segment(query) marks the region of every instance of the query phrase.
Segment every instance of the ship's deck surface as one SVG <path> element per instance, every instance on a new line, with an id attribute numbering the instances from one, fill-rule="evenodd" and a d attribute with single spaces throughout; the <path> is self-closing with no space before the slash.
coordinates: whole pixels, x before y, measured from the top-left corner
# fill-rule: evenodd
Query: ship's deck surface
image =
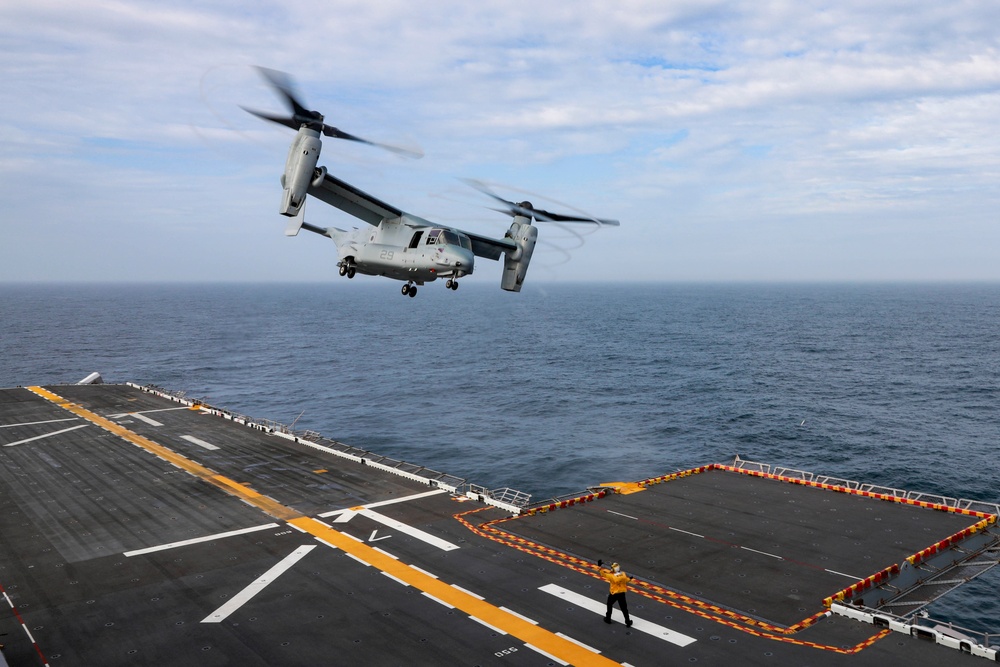
<path id="1" fill-rule="evenodd" d="M 825 612 L 822 599 L 976 522 L 970 517 L 713 469 L 553 511 L 517 517 L 451 493 L 123 385 L 70 386 L 34 391 L 24 388 L 0 390 L 0 581 L 9 605 L 0 606 L 0 642 L 11 665 L 297 665 L 314 664 L 415 665 L 680 664 L 937 665 L 946 660 L 979 660 L 933 644 Z M 607 587 L 592 565 L 597 558 L 619 561 L 637 579 L 627 596 L 635 627 L 601 622 Z"/>

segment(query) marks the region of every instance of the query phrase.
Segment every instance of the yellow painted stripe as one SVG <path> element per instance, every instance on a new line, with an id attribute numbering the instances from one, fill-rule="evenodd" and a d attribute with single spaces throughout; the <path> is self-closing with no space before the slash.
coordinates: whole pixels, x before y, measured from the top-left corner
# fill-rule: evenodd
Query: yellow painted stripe
<path id="1" fill-rule="evenodd" d="M 314 519 L 307 517 L 248 487 L 213 471 L 167 448 L 38 386 L 27 388 L 41 397 L 102 428 L 158 456 L 195 476 L 244 500 L 272 516 L 283 520 L 418 589 L 553 656 L 571 664 L 600 667 L 621 666 L 616 662 L 475 597 L 348 536 Z"/>
<path id="2" fill-rule="evenodd" d="M 210 469 L 187 458 L 166 447 L 133 432 L 118 424 L 67 400 L 41 387 L 28 387 L 28 389 L 39 396 L 157 456 L 195 476 L 257 507 L 275 518 L 286 520 L 302 516 L 299 512 L 285 506 L 265 496 L 242 484 L 218 474 Z"/>
<path id="3" fill-rule="evenodd" d="M 516 616 L 474 596 L 457 589 L 448 584 L 349 537 L 309 517 L 303 517 L 289 521 L 293 525 L 317 537 L 392 576 L 484 622 L 542 650 L 551 655 L 571 664 L 578 665 L 610 666 L 618 663 Z"/>

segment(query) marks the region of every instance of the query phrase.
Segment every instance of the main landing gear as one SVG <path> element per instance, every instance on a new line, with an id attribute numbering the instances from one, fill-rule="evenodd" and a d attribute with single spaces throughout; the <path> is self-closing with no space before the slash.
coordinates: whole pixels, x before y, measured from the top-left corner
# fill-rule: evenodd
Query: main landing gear
<path id="1" fill-rule="evenodd" d="M 356 268 L 353 263 L 341 262 L 339 265 L 339 276 L 347 276 L 350 280 L 355 276 L 356 272 Z"/>
<path id="2" fill-rule="evenodd" d="M 404 296 L 415 297 L 417 292 L 417 288 L 411 281 L 406 284 L 402 286 L 401 292 Z"/>

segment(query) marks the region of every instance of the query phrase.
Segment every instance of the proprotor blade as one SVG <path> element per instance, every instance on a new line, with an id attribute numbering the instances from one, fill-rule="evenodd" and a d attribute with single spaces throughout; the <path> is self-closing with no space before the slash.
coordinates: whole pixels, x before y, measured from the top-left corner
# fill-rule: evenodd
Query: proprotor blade
<path id="1" fill-rule="evenodd" d="M 415 158 L 423 158 L 423 152 L 419 150 L 415 150 L 393 145 L 371 141 L 343 131 L 338 128 L 323 124 L 323 131 L 324 136 L 358 142 L 380 148 L 405 156 Z"/>
<path id="2" fill-rule="evenodd" d="M 555 222 L 578 222 L 595 223 L 607 226 L 620 226 L 620 221 L 612 219 L 600 219 L 584 216 L 565 215 L 538 209 L 533 209 L 534 213 L 537 218 Z"/>
<path id="3" fill-rule="evenodd" d="M 263 112 L 245 107 L 241 107 L 246 111 L 263 119 L 297 130 L 304 125 L 321 132 L 328 137 L 357 142 L 388 150 L 397 154 L 414 158 L 422 158 L 424 153 L 420 150 L 371 141 L 343 131 L 333 126 L 325 124 L 323 114 L 317 111 L 307 109 L 301 102 L 295 92 L 291 77 L 286 73 L 263 67 L 256 68 L 269 84 L 279 95 L 291 111 L 292 116 L 284 116 Z"/>
<path id="4" fill-rule="evenodd" d="M 505 208 L 492 208 L 490 209 L 513 216 L 523 216 L 541 221 L 558 222 L 572 222 L 591 223 L 608 226 L 620 226 L 620 221 L 612 219 L 600 219 L 585 215 L 569 215 L 552 212 L 536 208 L 528 200 L 517 203 L 505 199 L 494 193 L 484 182 L 474 179 L 462 179 L 465 183 L 505 205 Z"/>
<path id="5" fill-rule="evenodd" d="M 293 117 L 285 116 L 280 116 L 252 109 L 247 107 L 241 106 L 242 109 L 260 118 L 280 124 L 297 131 L 301 125 L 301 123 L 295 121 Z"/>
<path id="6" fill-rule="evenodd" d="M 303 106 L 295 95 L 291 79 L 286 73 L 271 69 L 262 67 L 257 67 L 258 70 L 268 81 L 282 96 L 295 117 L 296 116 L 322 122 L 323 116 L 317 112 L 309 110 Z"/>

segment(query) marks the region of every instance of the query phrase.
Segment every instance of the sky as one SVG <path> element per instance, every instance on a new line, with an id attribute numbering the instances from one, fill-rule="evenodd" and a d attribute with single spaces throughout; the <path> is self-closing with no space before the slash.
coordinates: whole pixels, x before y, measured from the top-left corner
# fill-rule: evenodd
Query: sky
<path id="1" fill-rule="evenodd" d="M 278 185 L 292 131 L 248 115 L 240 105 L 278 112 L 283 107 L 253 66 L 289 72 L 307 106 L 321 111 L 329 124 L 372 140 L 420 147 L 426 156 L 418 161 L 344 141 L 325 141 L 320 163 L 344 180 L 410 213 L 474 232 L 502 236 L 510 223 L 461 178 L 489 181 L 505 197 L 621 220 L 620 228 L 565 230 L 543 226 L 528 281 L 998 281 L 1000 273 L 1000 3 L 985 1 L 584 0 L 573 2 L 364 0 L 315 2 L 91 0 L 7 0 L 0 13 L 0 282 L 49 281 L 320 281 L 340 285 L 333 242 L 313 234 L 284 238 Z M 312 199 L 305 220 L 345 228 L 364 224 Z M 500 263 L 479 259 L 473 281 L 499 281 Z"/>

